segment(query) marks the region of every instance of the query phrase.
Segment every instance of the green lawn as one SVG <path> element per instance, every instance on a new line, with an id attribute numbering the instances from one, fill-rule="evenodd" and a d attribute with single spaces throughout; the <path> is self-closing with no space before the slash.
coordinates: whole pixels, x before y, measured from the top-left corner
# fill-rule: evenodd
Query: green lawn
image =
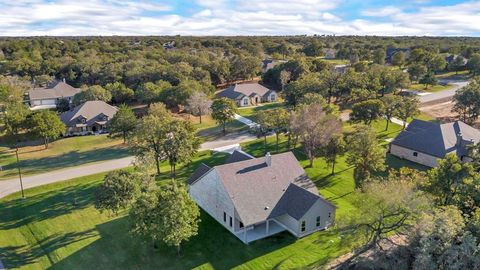
<path id="1" fill-rule="evenodd" d="M 101 181 L 104 173 L 26 190 L 27 200 L 17 199 L 20 194 L 14 194 L 0 201 L 0 257 L 7 268 L 38 269 L 50 268 L 55 269 L 89 269 L 93 267 L 100 269 L 228 269 L 273 269 L 314 268 L 352 250 L 358 240 L 353 235 L 344 235 L 339 231 L 333 229 L 316 233 L 298 240 L 286 232 L 244 246 L 244 244 L 206 214 L 202 212 L 199 234 L 185 244 L 182 258 L 177 258 L 175 249 L 160 245 L 159 249 L 154 249 L 150 242 L 137 239 L 128 234 L 128 220 L 124 213 L 118 217 L 101 214 L 92 207 L 93 192 Z M 353 169 L 345 163 L 345 157 L 340 157 L 336 166 L 336 175 L 330 175 L 330 168 L 322 158 L 315 160 L 313 168 L 305 168 L 310 178 L 315 182 L 323 196 L 337 205 L 337 222 L 356 213 L 356 208 L 352 203 L 352 195 L 354 190 Z M 192 163 L 187 166 L 179 166 L 178 175 L 181 181 L 186 180 L 197 165 L 205 161 L 208 165 L 223 164 L 226 154 L 212 154 L 207 150 L 196 155 Z M 384 120 L 371 125 L 379 132 L 379 137 L 383 139 L 393 136 L 400 131 L 400 127 L 393 124 L 384 132 Z M 263 156 L 263 139 L 242 144 L 243 149 L 256 156 Z M 304 168 L 309 163 L 298 147 L 294 152 Z M 268 151 L 275 152 L 275 137 L 268 137 Z M 285 150 L 285 137 L 281 136 L 281 151 Z M 161 170 L 166 173 L 168 166 L 164 163 Z M 163 181 L 169 177 L 165 174 L 158 181 Z M 387 163 L 397 164 L 402 161 L 391 161 Z"/>
<path id="2" fill-rule="evenodd" d="M 414 90 L 425 92 L 438 92 L 448 90 L 452 88 L 453 86 L 450 84 L 445 85 L 439 84 L 438 84 L 434 86 L 429 86 L 426 89 L 424 84 L 412 84 L 407 88 Z"/>
<path id="3" fill-rule="evenodd" d="M 251 120 L 255 122 L 257 121 L 256 115 L 259 111 L 271 109 L 282 107 L 284 106 L 284 102 L 276 102 L 274 103 L 267 103 L 260 106 L 253 106 L 249 107 L 241 108 L 238 109 L 238 114 Z"/>
<path id="4" fill-rule="evenodd" d="M 48 149 L 44 149 L 43 145 L 20 147 L 19 152 L 20 163 L 23 175 L 31 175 L 46 172 L 52 170 L 65 168 L 79 165 L 124 157 L 129 155 L 129 151 L 126 146 L 122 144 L 122 140 L 109 138 L 106 134 L 96 136 L 86 136 L 72 137 L 60 139 L 51 143 Z M 0 173 L 0 180 L 17 176 L 17 167 L 14 149 L 2 148 L 0 151 L 0 164 L 3 169 Z"/>

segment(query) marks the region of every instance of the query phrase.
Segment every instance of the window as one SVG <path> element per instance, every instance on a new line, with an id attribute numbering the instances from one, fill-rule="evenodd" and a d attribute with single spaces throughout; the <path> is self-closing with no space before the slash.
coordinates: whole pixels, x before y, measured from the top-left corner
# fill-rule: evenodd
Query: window
<path id="1" fill-rule="evenodd" d="M 328 217 L 331 218 L 331 213 L 329 211 Z"/>
<path id="2" fill-rule="evenodd" d="M 417 152 L 413 152 L 413 156 L 417 157 L 418 155 L 418 153 Z"/>
<path id="3" fill-rule="evenodd" d="M 243 222 L 239 222 L 239 227 L 241 228 L 245 227 L 244 226 Z"/>
<path id="4" fill-rule="evenodd" d="M 248 99 L 244 99 L 243 101 L 243 105 L 248 105 Z"/>
<path id="5" fill-rule="evenodd" d="M 316 221 L 316 227 L 320 227 L 320 216 L 317 216 Z"/>
<path id="6" fill-rule="evenodd" d="M 222 214 L 224 214 L 223 217 L 225 223 L 227 221 L 227 217 L 225 216 L 227 216 L 225 212 Z"/>
<path id="7" fill-rule="evenodd" d="M 229 222 L 230 220 L 229 224 L 231 228 L 233 224 L 232 220 L 232 217 L 230 217 Z"/>
<path id="8" fill-rule="evenodd" d="M 306 223 L 307 222 L 303 221 L 301 223 L 301 232 L 304 232 L 306 229 Z"/>
<path id="9" fill-rule="evenodd" d="M 274 94 L 272 94 L 271 97 L 271 101 L 274 101 L 275 99 L 276 98 Z"/>

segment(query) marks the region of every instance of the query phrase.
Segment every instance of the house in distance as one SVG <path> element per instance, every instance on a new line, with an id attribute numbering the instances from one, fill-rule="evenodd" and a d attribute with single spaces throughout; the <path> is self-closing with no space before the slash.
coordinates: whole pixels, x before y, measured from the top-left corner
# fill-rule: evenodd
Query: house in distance
<path id="1" fill-rule="evenodd" d="M 86 135 L 108 133 L 108 127 L 106 126 L 119 109 L 102 101 L 88 101 L 69 111 L 62 113 L 60 117 L 62 122 L 66 125 L 67 129 L 65 135 L 69 136 Z"/>
<path id="2" fill-rule="evenodd" d="M 238 107 L 252 106 L 267 102 L 273 102 L 277 100 L 278 94 L 273 90 L 269 89 L 262 85 L 258 83 L 245 83 L 243 84 L 236 84 L 229 87 L 219 92 L 217 96 L 221 97 L 225 97 L 231 99 L 235 101 Z"/>
<path id="3" fill-rule="evenodd" d="M 442 124 L 415 119 L 409 124 L 407 128 L 398 135 L 390 144 L 390 153 L 395 156 L 429 167 L 436 167 L 438 159 L 443 159 L 448 154 L 456 154 L 460 160 L 468 162 L 470 159 L 468 155 L 470 146 L 475 145 L 480 141 L 480 131 L 460 121 Z"/>
<path id="4" fill-rule="evenodd" d="M 62 99 L 66 99 L 71 103 L 74 95 L 82 91 L 81 89 L 72 87 L 64 81 L 56 81 L 51 83 L 47 84 L 47 86 L 38 88 L 34 88 L 28 92 L 30 106 L 32 110 L 43 109 L 55 109 L 58 102 Z"/>
<path id="5" fill-rule="evenodd" d="M 292 152 L 273 155 L 268 154 L 264 157 L 255 158 L 243 152 L 234 151 L 225 164 L 211 168 L 204 164 L 200 165 L 188 181 L 189 187 L 189 194 L 198 205 L 224 227 L 246 244 L 287 230 L 296 237 L 303 237 L 319 230 L 323 230 L 333 225 L 335 217 L 336 206 L 319 195 L 318 191 L 314 183 L 309 179 Z"/>

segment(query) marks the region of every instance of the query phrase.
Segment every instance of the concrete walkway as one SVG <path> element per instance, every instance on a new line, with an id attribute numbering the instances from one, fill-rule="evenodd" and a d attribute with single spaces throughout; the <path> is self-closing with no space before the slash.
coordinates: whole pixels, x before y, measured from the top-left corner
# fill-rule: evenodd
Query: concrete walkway
<path id="1" fill-rule="evenodd" d="M 257 126 L 258 124 L 247 118 L 237 114 L 234 115 L 235 119 L 250 127 L 250 128 L 253 127 Z"/>

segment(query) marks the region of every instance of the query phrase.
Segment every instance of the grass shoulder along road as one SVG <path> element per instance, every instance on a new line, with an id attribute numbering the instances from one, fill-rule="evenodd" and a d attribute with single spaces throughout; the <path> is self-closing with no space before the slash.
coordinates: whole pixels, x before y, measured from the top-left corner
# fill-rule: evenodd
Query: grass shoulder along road
<path id="1" fill-rule="evenodd" d="M 315 268 L 338 256 L 351 251 L 358 241 L 354 236 L 342 234 L 334 229 L 315 233 L 301 239 L 296 239 L 286 232 L 245 245 L 202 211 L 199 234 L 185 243 L 182 257 L 177 257 L 175 249 L 161 245 L 155 250 L 150 243 L 131 236 L 128 232 L 129 223 L 125 213 L 112 217 L 105 213 L 99 213 L 93 206 L 93 192 L 101 182 L 105 173 L 90 176 L 26 190 L 27 200 L 16 199 L 19 195 L 15 194 L 0 200 L 0 252 L 3 262 L 7 268 L 36 269 L 42 268 L 61 269 L 90 269 L 93 265 L 100 269 L 195 269 L 270 269 Z M 330 166 L 321 158 L 316 159 L 312 168 L 307 168 L 308 161 L 299 147 L 293 151 L 309 176 L 318 186 L 320 194 L 337 205 L 337 220 L 354 215 L 357 207 L 351 202 L 354 190 L 353 169 L 345 161 L 345 157 L 339 157 L 335 176 L 330 174 Z M 200 162 L 204 162 L 211 166 L 224 163 L 226 154 L 212 154 L 209 150 L 197 154 L 190 165 L 178 167 L 178 181 L 185 181 Z M 263 156 L 263 139 L 241 144 L 244 150 L 256 156 Z M 373 124 L 381 139 L 393 136 L 401 129 L 396 125 L 391 125 L 388 131 L 384 131 L 384 120 Z M 268 151 L 275 149 L 275 137 L 268 137 Z M 169 178 L 165 173 L 158 179 L 159 183 Z M 285 137 L 282 136 L 281 151 L 285 151 Z M 169 166 L 164 163 L 161 171 L 166 172 Z"/>
<path id="2" fill-rule="evenodd" d="M 45 150 L 43 145 L 31 146 L 27 146 L 19 148 L 19 157 L 23 176 L 43 173 L 48 171 L 55 170 L 97 162 L 121 158 L 130 155 L 129 149 L 124 145 L 122 139 L 111 138 L 106 135 L 98 135 L 96 136 L 83 136 L 63 138 L 50 143 L 49 148 Z M 15 154 L 15 149 L 2 148 L 0 154 L 0 164 L 3 168 L 0 172 L 0 180 L 12 178 L 17 176 L 17 166 Z"/>

